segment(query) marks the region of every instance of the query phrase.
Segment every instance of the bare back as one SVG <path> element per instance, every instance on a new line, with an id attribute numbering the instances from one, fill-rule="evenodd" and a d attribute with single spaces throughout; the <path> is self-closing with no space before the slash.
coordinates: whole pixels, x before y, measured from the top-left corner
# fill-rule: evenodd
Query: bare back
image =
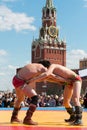
<path id="1" fill-rule="evenodd" d="M 51 72 L 62 77 L 66 79 L 70 78 L 77 75 L 76 74 L 76 73 L 69 69 L 61 65 L 57 64 L 52 64 L 49 68 L 48 72 L 49 70 L 49 74 Z"/>
<path id="2" fill-rule="evenodd" d="M 41 64 L 36 63 L 33 63 L 29 64 L 25 66 L 21 69 L 18 71 L 19 76 L 24 79 L 27 80 L 28 80 L 39 75 L 40 74 L 47 71 L 47 68 L 45 67 Z"/>

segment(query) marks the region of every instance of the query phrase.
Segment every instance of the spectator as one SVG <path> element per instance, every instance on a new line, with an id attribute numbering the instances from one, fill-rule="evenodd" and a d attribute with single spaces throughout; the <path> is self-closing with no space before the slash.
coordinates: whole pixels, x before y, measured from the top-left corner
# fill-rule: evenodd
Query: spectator
<path id="1" fill-rule="evenodd" d="M 87 92 L 84 97 L 84 101 L 83 104 L 84 108 L 87 108 Z"/>

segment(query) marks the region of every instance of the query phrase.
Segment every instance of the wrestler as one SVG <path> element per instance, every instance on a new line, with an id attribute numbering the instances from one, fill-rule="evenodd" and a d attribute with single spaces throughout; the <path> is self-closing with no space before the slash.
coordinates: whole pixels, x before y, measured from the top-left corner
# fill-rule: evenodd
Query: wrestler
<path id="1" fill-rule="evenodd" d="M 37 76 L 44 72 L 46 72 L 48 67 L 50 66 L 50 62 L 46 60 L 44 60 L 39 63 L 32 63 L 24 66 L 24 67 L 17 69 L 16 75 L 13 78 L 12 82 L 14 86 L 16 92 L 17 98 L 16 103 L 15 101 L 14 109 L 12 113 L 11 119 L 11 123 L 15 123 L 14 122 L 18 123 L 22 122 L 18 119 L 18 113 L 21 107 L 21 105 L 20 107 L 21 103 L 25 98 L 25 96 L 29 97 L 31 100 L 29 107 L 29 108 L 26 113 L 26 115 L 23 121 L 24 124 L 31 125 L 37 125 L 37 122 L 35 122 L 31 119 L 33 114 L 35 111 L 37 106 L 38 98 L 37 94 L 33 88 L 34 88 L 34 83 L 36 82 L 30 83 L 29 84 L 29 80 L 32 79 L 32 78 Z"/>
<path id="2" fill-rule="evenodd" d="M 40 80 L 38 81 L 46 80 L 47 78 L 47 80 L 51 78 L 52 80 L 52 76 L 55 80 L 55 82 L 61 83 L 65 85 L 64 94 L 64 99 L 63 104 L 65 107 L 67 111 L 70 115 L 70 118 L 69 119 L 65 119 L 66 122 L 73 122 L 73 125 L 81 125 L 82 123 L 82 109 L 79 99 L 80 99 L 80 95 L 82 83 L 82 81 L 79 75 L 78 75 L 73 71 L 61 65 L 57 64 L 52 64 L 45 73 L 42 74 L 35 78 L 35 79 L 32 79 L 32 81 L 33 83 L 33 80 L 36 81 Z M 71 98 L 72 98 L 74 106 L 76 107 L 74 108 L 73 108 L 70 102 L 71 102 Z"/>

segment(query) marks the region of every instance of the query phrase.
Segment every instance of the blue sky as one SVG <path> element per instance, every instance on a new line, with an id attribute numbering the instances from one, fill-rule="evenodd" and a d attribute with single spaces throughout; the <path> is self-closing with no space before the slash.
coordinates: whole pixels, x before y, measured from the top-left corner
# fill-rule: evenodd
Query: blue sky
<path id="1" fill-rule="evenodd" d="M 11 83 L 12 78 L 15 73 L 15 71 L 16 67 L 20 67 L 25 65 L 26 64 L 31 62 L 31 46 L 33 38 L 38 38 L 39 36 L 39 30 L 42 25 L 42 19 L 41 21 L 42 13 L 42 9 L 45 5 L 46 4 L 46 0 L 31 0 L 33 1 L 27 0 L 0 0 L 0 90 L 12 90 L 13 88 L 12 84 Z M 75 68 L 79 68 L 79 59 L 87 58 L 87 30 L 87 0 L 53 0 L 53 3 L 57 10 L 57 25 L 59 29 L 59 39 L 62 40 L 66 40 L 67 46 L 67 67 L 77 69 Z"/>

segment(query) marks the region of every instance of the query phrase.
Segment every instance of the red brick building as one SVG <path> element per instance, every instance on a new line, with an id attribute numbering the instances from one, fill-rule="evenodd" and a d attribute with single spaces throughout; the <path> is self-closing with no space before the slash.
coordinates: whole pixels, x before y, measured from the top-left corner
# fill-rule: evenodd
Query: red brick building
<path id="1" fill-rule="evenodd" d="M 54 8 L 53 1 L 51 0 L 46 0 L 45 8 L 44 6 L 42 9 L 42 27 L 40 29 L 39 34 L 39 38 L 34 40 L 33 39 L 32 46 L 32 62 L 34 63 L 44 59 L 47 60 L 48 60 L 52 63 L 60 64 L 64 66 L 66 66 L 66 45 L 65 41 L 59 39 L 59 29 L 57 28 L 56 13 L 57 12 L 55 6 Z M 37 83 L 35 88 L 38 93 L 40 93 L 44 91 L 48 92 L 47 91 L 46 89 L 48 89 L 51 85 L 51 89 L 55 87 L 58 90 L 55 90 L 55 92 L 60 91 L 60 87 L 59 89 L 58 84 L 50 83 L 45 84 L 45 86 L 49 86 L 45 88 L 43 83 Z"/>

